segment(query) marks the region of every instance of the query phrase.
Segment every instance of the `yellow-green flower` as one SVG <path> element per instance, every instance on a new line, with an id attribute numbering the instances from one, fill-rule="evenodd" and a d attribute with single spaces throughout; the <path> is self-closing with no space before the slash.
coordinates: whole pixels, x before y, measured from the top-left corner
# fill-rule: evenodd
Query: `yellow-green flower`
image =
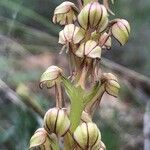
<path id="1" fill-rule="evenodd" d="M 76 6 L 75 7 L 74 3 L 67 1 L 64 2 L 58 6 L 56 8 L 54 12 L 53 21 L 55 23 L 59 23 L 60 25 L 64 25 L 72 23 L 76 20 L 75 12 L 78 10 Z"/>
<path id="2" fill-rule="evenodd" d="M 40 89 L 41 87 L 42 89 L 45 84 L 47 88 L 50 88 L 55 85 L 55 83 L 60 81 L 60 77 L 63 71 L 59 67 L 55 66 L 50 66 L 42 75 L 40 81 Z"/>
<path id="3" fill-rule="evenodd" d="M 108 21 L 108 16 L 106 8 L 102 5 L 97 2 L 90 2 L 92 3 L 88 3 L 81 11 L 78 16 L 78 22 L 81 27 L 86 30 L 90 28 L 92 29 L 95 28 L 99 31 L 97 32 L 102 32 L 107 27 Z"/>
<path id="4" fill-rule="evenodd" d="M 34 135 L 31 137 L 30 141 L 30 145 L 29 150 L 37 150 L 35 149 L 42 150 L 52 150 L 50 142 L 50 139 L 48 134 L 44 128 L 39 128 L 39 129 L 35 131 Z"/>
<path id="5" fill-rule="evenodd" d="M 87 123 L 83 123 L 77 127 L 73 134 L 73 137 L 76 142 L 80 148 L 84 150 L 88 150 L 90 147 L 90 149 L 95 150 L 93 149 L 92 149 L 95 145 L 96 147 L 98 143 L 99 144 L 100 139 L 101 141 L 101 134 L 98 128 L 95 123 L 89 122 Z"/>
<path id="6" fill-rule="evenodd" d="M 49 134 L 54 133 L 59 137 L 63 136 L 69 129 L 70 125 L 70 121 L 65 110 L 62 108 L 51 108 L 53 109 L 49 109 L 46 113 L 44 117 L 44 127 Z"/>
<path id="7" fill-rule="evenodd" d="M 105 84 L 105 90 L 108 94 L 113 96 L 116 97 L 118 96 L 118 91 L 119 93 L 120 86 L 116 77 L 116 76 L 111 73 L 103 73 L 101 80 L 102 83 Z"/>
<path id="8" fill-rule="evenodd" d="M 124 19 L 116 19 L 116 22 L 112 25 L 111 30 L 112 34 L 117 41 L 122 45 L 124 45 L 128 40 L 130 32 L 130 26 L 128 22 L 129 21 L 127 21 Z"/>
<path id="9" fill-rule="evenodd" d="M 90 40 L 85 43 L 82 43 L 79 47 L 77 51 L 76 50 L 75 55 L 82 58 L 86 57 L 94 59 L 97 58 L 101 58 L 101 48 L 102 47 L 98 46 L 97 42 L 93 41 L 94 40 Z"/>
<path id="10" fill-rule="evenodd" d="M 65 26 L 63 30 L 59 32 L 59 42 L 60 44 L 64 44 L 64 45 L 71 42 L 72 43 L 76 44 L 80 42 L 84 37 L 85 31 L 81 28 L 77 26 L 76 26 L 73 24 L 69 24 Z"/>

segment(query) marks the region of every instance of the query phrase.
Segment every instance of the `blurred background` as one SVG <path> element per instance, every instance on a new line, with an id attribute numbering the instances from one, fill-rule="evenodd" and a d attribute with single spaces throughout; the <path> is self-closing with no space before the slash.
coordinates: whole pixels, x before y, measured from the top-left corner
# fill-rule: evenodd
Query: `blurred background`
<path id="1" fill-rule="evenodd" d="M 52 91 L 44 90 L 40 90 L 38 85 L 40 76 L 47 67 L 51 65 L 58 65 L 67 71 L 68 66 L 65 55 L 59 55 L 58 53 L 62 47 L 57 42 L 58 38 L 58 34 L 61 28 L 51 22 L 53 14 L 54 8 L 64 1 L 62 0 L 0 0 L 0 150 L 24 150 L 28 149 L 29 139 L 36 129 L 42 125 L 42 121 L 41 117 L 48 108 L 54 106 L 53 93 Z M 103 69 L 107 72 L 112 72 L 116 74 L 120 80 L 121 88 L 118 99 L 113 99 L 107 95 L 104 95 L 100 108 L 94 116 L 94 120 L 98 125 L 101 130 L 103 142 L 106 144 L 107 150 L 150 150 L 150 66 L 150 14 L 150 0 L 115 0 L 115 5 L 110 5 L 116 15 L 115 17 L 125 18 L 131 23 L 131 33 L 129 41 L 124 47 L 120 47 L 114 40 L 112 50 L 103 52 L 102 65 Z M 16 89 L 18 89 L 20 96 L 17 94 Z"/>

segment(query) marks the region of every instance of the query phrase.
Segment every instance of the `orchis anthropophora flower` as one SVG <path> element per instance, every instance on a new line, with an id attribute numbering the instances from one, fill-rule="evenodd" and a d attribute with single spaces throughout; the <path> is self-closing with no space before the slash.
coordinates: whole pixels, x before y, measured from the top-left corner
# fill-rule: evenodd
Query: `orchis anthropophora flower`
<path id="1" fill-rule="evenodd" d="M 65 110 L 61 108 L 62 109 L 58 108 L 51 108 L 53 109 L 49 109 L 46 113 L 44 119 L 44 127 L 46 131 L 50 134 L 54 133 L 59 137 L 65 135 L 65 134 L 68 130 L 70 126 L 70 121 Z"/>
<path id="2" fill-rule="evenodd" d="M 79 11 L 78 10 L 76 6 L 75 7 L 74 3 L 67 1 L 64 2 L 60 5 L 57 7 L 56 8 L 54 12 L 53 21 L 55 23 L 59 23 L 60 25 L 64 25 L 72 23 L 76 20 L 75 12 Z"/>
<path id="3" fill-rule="evenodd" d="M 97 58 L 101 58 L 101 47 L 97 45 L 97 43 L 95 41 L 91 40 L 87 41 L 86 43 L 82 43 L 78 49 L 75 53 L 78 57 L 85 58 L 83 57 L 94 58 L 92 59 Z"/>
<path id="4" fill-rule="evenodd" d="M 48 150 L 52 150 L 50 140 L 50 138 L 48 134 L 44 128 L 41 128 L 37 129 L 32 137 L 31 137 L 29 150 L 42 149 Z"/>
<path id="5" fill-rule="evenodd" d="M 91 122 L 87 123 L 83 123 L 77 127 L 73 135 L 74 140 L 77 142 L 78 146 L 82 149 L 91 149 L 95 150 L 92 148 L 98 145 L 99 146 L 100 146 L 101 134 L 97 126 L 95 126 L 97 125 Z"/>
<path id="6" fill-rule="evenodd" d="M 85 32 L 82 28 L 79 27 L 74 25 L 75 24 L 69 24 L 65 26 L 63 30 L 59 32 L 59 41 L 58 43 L 65 45 L 68 43 L 71 43 L 76 44 L 80 42 L 82 40 L 83 40 Z"/>
<path id="7" fill-rule="evenodd" d="M 129 21 L 127 21 L 124 19 L 116 19 L 114 24 L 112 25 L 111 30 L 112 34 L 115 38 L 116 39 L 117 39 L 120 44 L 123 45 L 128 41 L 128 39 L 130 32 L 130 26 L 128 22 Z"/>
<path id="8" fill-rule="evenodd" d="M 124 19 L 119 19 L 109 20 L 108 12 L 113 14 L 108 5 L 108 0 L 103 0 L 103 4 L 101 4 L 96 0 L 79 0 L 79 6 L 75 6 L 73 2 L 66 1 L 59 5 L 54 11 L 53 22 L 65 26 L 59 33 L 59 43 L 63 46 L 62 50 L 67 49 L 67 57 L 70 64 L 70 72 L 68 76 L 66 76 L 62 69 L 56 66 L 51 66 L 42 74 L 40 82 L 40 87 L 54 88 L 55 94 L 55 106 L 47 111 L 44 116 L 43 127 L 35 132 L 30 141 L 30 150 L 40 149 L 41 150 L 57 150 L 61 149 L 68 150 L 106 150 L 106 146 L 102 141 L 101 133 L 97 126 L 92 119 L 94 113 L 100 104 L 102 97 L 105 92 L 112 96 L 117 97 L 120 87 L 117 77 L 111 73 L 105 73 L 99 68 L 103 49 L 111 49 L 112 45 L 112 35 L 122 46 L 126 43 L 128 39 L 130 31 L 130 24 Z M 63 93 L 65 90 L 65 98 Z"/>
<path id="9" fill-rule="evenodd" d="M 107 27 L 108 21 L 108 17 L 106 8 L 102 5 L 97 2 L 92 2 L 88 4 L 81 10 L 81 11 L 78 16 L 78 22 L 81 27 L 86 30 L 90 28 L 93 29 L 93 28 L 97 28 L 98 31 L 101 32 Z"/>

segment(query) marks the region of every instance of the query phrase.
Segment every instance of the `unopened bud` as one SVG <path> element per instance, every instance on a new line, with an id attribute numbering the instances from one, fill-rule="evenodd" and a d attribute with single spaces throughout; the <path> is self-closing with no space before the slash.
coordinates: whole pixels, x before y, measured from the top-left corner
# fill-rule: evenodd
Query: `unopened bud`
<path id="1" fill-rule="evenodd" d="M 101 45 L 102 47 L 103 48 L 110 49 L 111 47 L 111 38 L 108 33 L 107 34 L 106 32 L 102 34 L 99 40 L 100 47 Z"/>
<path id="2" fill-rule="evenodd" d="M 54 133 L 59 137 L 63 136 L 68 130 L 70 126 L 70 121 L 65 110 L 61 108 L 62 109 L 58 108 L 51 108 L 53 109 L 49 109 L 46 113 L 44 117 L 44 127 L 49 134 Z"/>
<path id="3" fill-rule="evenodd" d="M 105 89 L 108 94 L 113 96 L 116 97 L 118 96 L 118 91 L 119 93 L 120 86 L 116 77 L 116 76 L 111 73 L 105 73 L 102 75 L 101 82 L 105 84 Z"/>
<path id="4" fill-rule="evenodd" d="M 60 81 L 60 77 L 63 71 L 59 67 L 55 66 L 50 66 L 42 75 L 40 81 L 40 86 L 39 84 L 40 88 L 43 88 L 43 85 L 46 85 L 47 88 L 50 88 L 55 85 L 56 82 Z"/>
<path id="5" fill-rule="evenodd" d="M 78 57 L 82 57 L 80 58 L 86 57 L 94 59 L 97 58 L 101 58 L 101 47 L 97 45 L 97 43 L 95 41 L 91 40 L 87 41 L 86 43 L 82 43 L 79 47 L 77 51 L 75 53 Z"/>
<path id="6" fill-rule="evenodd" d="M 75 44 L 79 43 L 84 37 L 84 30 L 82 28 L 78 27 L 73 24 L 68 24 L 70 25 L 66 25 L 63 30 L 59 32 L 59 43 L 61 44 L 65 44 L 71 42 Z"/>
<path id="7" fill-rule="evenodd" d="M 122 45 L 124 45 L 128 40 L 130 32 L 130 26 L 128 22 L 129 21 L 127 21 L 124 19 L 117 19 L 115 23 L 113 24 L 111 28 L 112 34 L 117 41 Z"/>
<path id="8" fill-rule="evenodd" d="M 75 13 L 77 10 L 77 8 L 74 4 L 74 3 L 67 1 L 65 2 L 64 2 L 58 6 L 56 8 L 54 12 L 53 21 L 55 23 L 59 23 L 61 25 L 70 24 L 68 23 L 73 23 L 76 19 Z"/>
<path id="9" fill-rule="evenodd" d="M 50 139 L 48 134 L 44 128 L 40 128 L 37 130 L 36 131 L 32 137 L 31 137 L 30 141 L 30 145 L 29 150 L 37 150 L 35 149 L 42 150 L 52 150 L 50 142 Z"/>
<path id="10" fill-rule="evenodd" d="M 101 140 L 101 134 L 97 126 L 95 126 L 97 125 L 91 122 L 87 122 L 89 123 L 83 123 L 77 127 L 73 135 L 74 140 L 76 141 L 78 145 L 81 149 L 86 150 L 95 146 L 95 143 L 98 143 L 96 142 Z"/>
<path id="11" fill-rule="evenodd" d="M 86 29 L 90 28 L 94 29 L 92 28 L 97 28 L 98 26 L 98 30 L 101 31 L 105 29 L 106 27 L 106 20 L 108 20 L 108 17 L 106 8 L 102 5 L 101 5 L 97 2 L 92 2 L 90 3 L 89 3 L 83 8 L 78 16 L 78 20 L 79 24 L 82 28 L 86 30 Z M 107 22 L 108 24 L 108 21 Z"/>

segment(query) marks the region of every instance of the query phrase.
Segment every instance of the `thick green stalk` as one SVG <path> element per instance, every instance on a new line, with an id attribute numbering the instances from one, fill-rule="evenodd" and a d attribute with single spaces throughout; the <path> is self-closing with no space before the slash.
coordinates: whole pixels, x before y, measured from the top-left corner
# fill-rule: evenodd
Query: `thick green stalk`
<path id="1" fill-rule="evenodd" d="M 75 132 L 74 131 L 78 125 L 79 125 L 82 113 L 82 112 L 84 109 L 83 101 L 80 97 L 80 99 L 75 100 L 77 101 L 72 101 L 71 106 L 70 114 L 71 128 L 70 127 L 71 132 Z"/>
<path id="2" fill-rule="evenodd" d="M 71 134 L 74 131 L 79 124 L 80 122 L 82 112 L 84 109 L 84 101 L 83 97 L 84 95 L 84 91 L 81 87 L 80 85 L 76 87 L 76 85 L 75 87 L 71 81 L 70 83 L 70 79 L 69 81 L 66 77 L 62 76 L 62 80 L 65 87 L 66 94 L 67 94 L 71 103 L 70 109 L 70 113 L 71 129 Z"/>

